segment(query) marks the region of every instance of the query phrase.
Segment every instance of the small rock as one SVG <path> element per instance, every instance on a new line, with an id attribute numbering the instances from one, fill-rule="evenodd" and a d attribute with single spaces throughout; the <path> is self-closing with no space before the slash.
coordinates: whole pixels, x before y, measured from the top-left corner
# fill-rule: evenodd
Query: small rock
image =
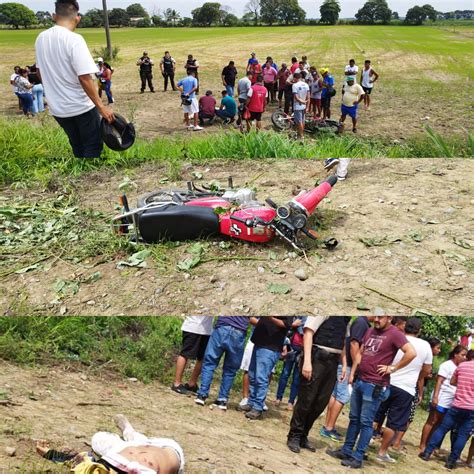
<path id="1" fill-rule="evenodd" d="M 216 275 L 212 275 L 210 278 L 210 283 L 216 283 L 218 281 L 218 277 Z"/>
<path id="2" fill-rule="evenodd" d="M 304 269 L 300 268 L 296 270 L 295 270 L 294 274 L 296 278 L 297 278 L 302 281 L 308 280 L 307 279 L 308 277 Z"/>
<path id="3" fill-rule="evenodd" d="M 16 454 L 16 448 L 14 447 L 6 447 L 5 450 L 5 454 L 6 452 L 7 456 L 14 457 Z"/>
<path id="4" fill-rule="evenodd" d="M 128 379 L 130 382 L 138 382 L 138 379 L 134 377 L 132 377 Z"/>
<path id="5" fill-rule="evenodd" d="M 444 213 L 449 214 L 451 214 L 455 212 L 455 209 L 453 207 L 449 207 L 445 209 L 444 208 Z"/>
<path id="6" fill-rule="evenodd" d="M 260 265 L 257 269 L 257 270 L 259 274 L 263 274 L 265 272 L 265 268 L 261 266 Z"/>
<path id="7" fill-rule="evenodd" d="M 288 257 L 291 258 L 297 258 L 298 254 L 297 256 L 296 252 L 288 252 Z"/>
<path id="8" fill-rule="evenodd" d="M 88 379 L 87 375 L 83 374 L 81 376 L 80 374 L 80 379 L 84 381 L 87 381 Z"/>
<path id="9" fill-rule="evenodd" d="M 457 276 L 462 276 L 466 274 L 462 271 L 454 271 L 453 270 L 452 275 Z"/>
<path id="10" fill-rule="evenodd" d="M 95 305 L 95 300 L 88 300 L 86 304 L 89 305 Z"/>
<path id="11" fill-rule="evenodd" d="M 189 280 L 191 276 L 189 273 L 185 273 L 184 275 L 184 279 L 187 280 Z"/>
<path id="12" fill-rule="evenodd" d="M 418 200 L 415 198 L 411 200 L 411 204 L 416 205 L 418 204 Z"/>

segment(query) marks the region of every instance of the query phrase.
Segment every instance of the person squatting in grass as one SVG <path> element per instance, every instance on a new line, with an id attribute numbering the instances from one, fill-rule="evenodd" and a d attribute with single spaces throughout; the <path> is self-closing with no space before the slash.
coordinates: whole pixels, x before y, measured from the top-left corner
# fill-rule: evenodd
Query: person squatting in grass
<path id="1" fill-rule="evenodd" d="M 153 67 L 154 63 L 152 59 L 148 56 L 148 52 L 144 50 L 142 57 L 139 58 L 136 64 L 140 67 L 139 71 L 141 82 L 141 89 L 140 91 L 142 95 L 145 91 L 147 83 L 151 93 L 155 92 L 153 84 Z"/>
<path id="2" fill-rule="evenodd" d="M 202 126 L 204 125 L 204 120 L 208 120 L 209 125 L 213 125 L 216 115 L 216 105 L 217 103 L 215 99 L 211 90 L 208 90 L 204 96 L 200 97 L 199 102 L 199 125 Z"/>
<path id="3" fill-rule="evenodd" d="M 338 366 L 341 361 L 342 368 L 339 378 L 341 382 L 346 378 L 346 363 L 345 342 L 351 317 L 324 317 L 308 317 L 304 330 L 303 355 L 300 384 L 287 439 L 287 446 L 292 452 L 299 453 L 302 448 L 315 452 L 316 448 L 307 440 L 314 423 L 327 406 L 337 380 Z"/>
<path id="4" fill-rule="evenodd" d="M 173 439 L 148 437 L 136 431 L 124 415 L 120 414 L 115 417 L 115 424 L 121 432 L 121 436 L 107 432 L 98 432 L 93 435 L 90 443 L 91 451 L 79 453 L 58 451 L 50 448 L 47 440 L 39 440 L 36 444 L 36 451 L 44 458 L 56 463 L 63 464 L 71 469 L 71 472 L 86 474 L 105 474 L 109 473 L 122 474 L 130 473 L 137 474 L 183 474 L 185 465 L 184 452 L 180 445 Z"/>
<path id="5" fill-rule="evenodd" d="M 57 0 L 55 4 L 55 12 L 53 16 L 56 25 L 41 33 L 35 43 L 37 72 L 43 83 L 45 92 L 47 96 L 50 112 L 68 136 L 74 155 L 79 158 L 95 158 L 100 157 L 103 147 L 103 143 L 100 128 L 100 115 L 111 124 L 115 119 L 113 112 L 103 104 L 98 95 L 94 78 L 97 71 L 96 65 L 82 36 L 74 32 L 80 20 L 79 6 L 76 0 Z"/>
<path id="6" fill-rule="evenodd" d="M 416 356 L 416 351 L 408 341 L 405 335 L 392 325 L 390 316 L 374 316 L 374 327 L 369 329 L 365 335 L 362 346 L 353 363 L 349 381 L 353 386 L 349 418 L 349 425 L 343 447 L 337 450 L 328 450 L 327 453 L 334 458 L 340 459 L 343 466 L 353 468 L 361 468 L 368 447 L 373 433 L 373 424 L 376 413 L 381 403 L 388 399 L 390 392 L 389 386 L 391 374 L 407 366 Z M 392 363 L 399 349 L 403 352 L 403 357 L 395 366 Z M 356 373 L 358 374 L 357 382 L 355 379 Z"/>
<path id="7" fill-rule="evenodd" d="M 355 82 L 355 76 L 346 76 L 346 82 L 343 87 L 342 98 L 340 123 L 341 123 L 340 133 L 342 133 L 344 129 L 344 125 L 347 114 L 351 117 L 353 126 L 352 130 L 355 134 L 357 131 L 357 112 L 359 103 L 362 102 L 365 95 L 364 91 L 360 85 Z"/>
<path id="8" fill-rule="evenodd" d="M 365 60 L 364 67 L 361 72 L 361 76 L 360 81 L 362 87 L 365 93 L 364 98 L 364 104 L 365 110 L 370 110 L 371 98 L 371 94 L 375 83 L 378 79 L 379 75 L 371 66 L 371 60 Z"/>
<path id="9" fill-rule="evenodd" d="M 222 119 L 224 125 L 225 125 L 235 122 L 235 116 L 237 113 L 237 105 L 232 95 L 228 94 L 227 90 L 223 90 L 221 93 L 222 97 L 220 107 L 214 112 L 218 117 Z"/>
<path id="10" fill-rule="evenodd" d="M 196 94 L 199 88 L 199 84 L 196 78 L 196 73 L 194 69 L 189 69 L 187 72 L 187 77 L 179 81 L 177 85 L 182 94 L 181 96 L 184 115 L 184 123 L 189 130 L 199 131 L 204 129 L 198 125 L 199 111 L 199 106 Z M 193 124 L 190 123 L 190 118 L 193 118 Z"/>

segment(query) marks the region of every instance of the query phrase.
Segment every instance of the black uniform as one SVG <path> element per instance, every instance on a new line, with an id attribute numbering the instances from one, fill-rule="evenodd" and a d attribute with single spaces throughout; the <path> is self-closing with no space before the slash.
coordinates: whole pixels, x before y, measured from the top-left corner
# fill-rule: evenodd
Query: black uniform
<path id="1" fill-rule="evenodd" d="M 297 400 L 290 425 L 289 440 L 296 440 L 302 443 L 307 441 L 308 434 L 316 420 L 327 406 L 337 380 L 337 370 L 341 355 L 326 351 L 321 346 L 342 351 L 344 344 L 350 317 L 333 317 L 328 318 L 318 329 L 313 336 L 312 365 L 312 379 L 308 380 L 301 375 Z"/>
<path id="2" fill-rule="evenodd" d="M 199 86 L 198 71 L 198 67 L 196 67 L 196 64 L 197 60 L 195 59 L 188 59 L 186 63 L 186 69 L 190 69 L 191 70 L 195 72 L 195 76 L 197 80 L 198 78 L 198 87 L 196 91 L 196 93 L 199 93 Z M 188 67 L 188 66 L 192 66 L 189 68 Z"/>
<path id="3" fill-rule="evenodd" d="M 141 89 L 141 92 L 144 92 L 146 88 L 146 84 L 148 83 L 148 86 L 151 92 L 154 92 L 154 89 L 152 81 L 153 79 L 152 70 L 153 66 L 149 57 L 142 56 L 140 59 L 141 62 L 140 67 Z"/>
<path id="4" fill-rule="evenodd" d="M 177 90 L 175 85 L 174 78 L 175 75 L 174 70 L 174 62 L 172 58 L 167 58 L 165 55 L 162 60 L 163 67 L 164 85 L 164 90 L 167 91 L 168 85 L 168 80 L 170 81 L 173 91 Z"/>

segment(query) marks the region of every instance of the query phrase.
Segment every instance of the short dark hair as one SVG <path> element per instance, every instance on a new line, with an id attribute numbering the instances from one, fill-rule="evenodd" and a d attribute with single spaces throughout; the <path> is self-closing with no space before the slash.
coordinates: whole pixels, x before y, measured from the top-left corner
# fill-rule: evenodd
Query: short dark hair
<path id="1" fill-rule="evenodd" d="M 252 77 L 254 74 L 255 73 L 251 70 L 248 70 L 246 74 L 247 76 L 251 75 Z"/>
<path id="2" fill-rule="evenodd" d="M 78 15 L 79 9 L 79 5 L 77 0 L 57 0 L 55 3 L 55 11 L 56 15 L 63 17 L 74 17 Z"/>
<path id="3" fill-rule="evenodd" d="M 420 318 L 418 318 L 414 317 L 409 319 L 406 324 L 405 331 L 406 334 L 415 335 L 419 334 L 421 330 L 422 326 L 422 322 Z"/>
<path id="4" fill-rule="evenodd" d="M 187 75 L 196 74 L 196 71 L 193 69 L 187 69 Z"/>
<path id="5" fill-rule="evenodd" d="M 293 63 L 298 62 L 297 58 L 296 57 L 292 57 L 291 60 Z"/>
<path id="6" fill-rule="evenodd" d="M 466 359 L 468 361 L 470 361 L 474 359 L 474 350 L 469 350 L 467 354 Z"/>
<path id="7" fill-rule="evenodd" d="M 222 90 L 221 93 L 223 95 L 227 95 L 228 94 L 227 90 Z"/>
<path id="8" fill-rule="evenodd" d="M 257 82 L 263 82 L 263 75 L 259 74 L 257 77 Z"/>
<path id="9" fill-rule="evenodd" d="M 393 318 L 392 316 L 392 321 L 391 321 L 393 325 L 395 325 L 401 323 L 405 323 L 408 321 L 408 317 L 406 316 L 394 316 Z"/>
<path id="10" fill-rule="evenodd" d="M 27 73 L 27 70 L 23 68 L 20 68 L 20 69 L 18 73 L 19 75 L 23 75 L 23 74 Z"/>
<path id="11" fill-rule="evenodd" d="M 15 71 L 17 69 L 21 69 L 21 67 L 19 66 L 14 66 L 13 70 Z"/>
<path id="12" fill-rule="evenodd" d="M 300 73 L 294 73 L 293 77 L 296 79 L 300 79 L 302 76 L 302 74 Z"/>
<path id="13" fill-rule="evenodd" d="M 355 60 L 354 59 L 350 59 L 349 62 L 350 64 L 350 62 L 354 62 L 355 64 Z"/>
<path id="14" fill-rule="evenodd" d="M 231 61 L 230 60 L 229 65 L 233 65 L 231 66 L 235 65 L 235 62 L 233 61 Z"/>
<path id="15" fill-rule="evenodd" d="M 165 53 L 165 55 L 170 53 L 168 52 L 170 51 L 165 51 L 164 55 Z"/>
<path id="16" fill-rule="evenodd" d="M 371 62 L 371 61 L 367 59 L 366 61 L 365 59 L 365 63 L 367 64 L 370 64 Z"/>

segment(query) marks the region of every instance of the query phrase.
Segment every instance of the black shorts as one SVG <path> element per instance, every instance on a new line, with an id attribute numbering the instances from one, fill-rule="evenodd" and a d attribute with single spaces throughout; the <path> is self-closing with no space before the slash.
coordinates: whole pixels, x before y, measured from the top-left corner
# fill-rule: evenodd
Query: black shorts
<path id="1" fill-rule="evenodd" d="M 373 88 L 369 87 L 364 87 L 362 86 L 363 89 L 365 94 L 370 95 Z"/>
<path id="2" fill-rule="evenodd" d="M 250 118 L 251 122 L 252 120 L 261 121 L 263 112 L 254 112 L 250 111 Z"/>
<path id="3" fill-rule="evenodd" d="M 328 96 L 321 99 L 322 110 L 328 110 L 330 109 L 331 99 L 332 97 L 330 96 Z"/>
<path id="4" fill-rule="evenodd" d="M 395 386 L 390 386 L 390 395 L 386 403 L 387 408 L 388 406 L 387 421 L 386 426 L 395 431 L 406 431 L 412 408 L 413 396 L 407 392 Z"/>
<path id="5" fill-rule="evenodd" d="M 182 348 L 180 354 L 183 357 L 187 359 L 197 360 L 199 361 L 203 360 L 204 356 L 210 336 L 208 335 L 203 335 L 182 331 Z"/>

